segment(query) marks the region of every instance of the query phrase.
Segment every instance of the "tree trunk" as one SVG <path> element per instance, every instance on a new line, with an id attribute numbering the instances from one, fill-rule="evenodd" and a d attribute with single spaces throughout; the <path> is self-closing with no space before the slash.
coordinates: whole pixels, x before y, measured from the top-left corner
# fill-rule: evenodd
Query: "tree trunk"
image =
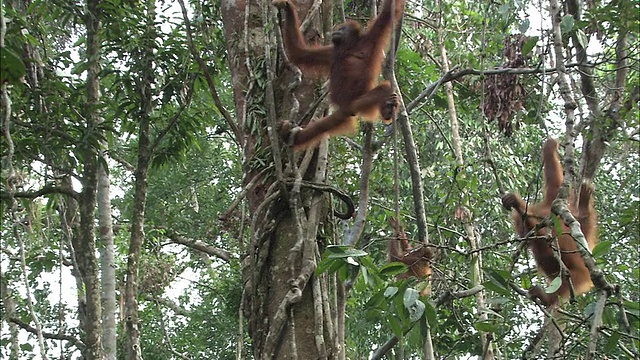
<path id="1" fill-rule="evenodd" d="M 0 294 L 3 304 L 3 321 L 7 322 L 9 328 L 11 348 L 9 358 L 11 360 L 17 359 L 20 354 L 18 338 L 18 329 L 16 324 L 7 320 L 15 316 L 16 304 L 13 298 L 13 291 L 9 291 L 7 278 L 2 273 L 0 268 Z M 10 131 L 11 103 L 8 92 L 8 83 L 3 81 L 0 85 L 0 122 L 2 125 L 3 133 L 2 135 L 10 146 L 13 147 Z M 4 50 L 5 46 L 5 36 L 7 29 L 4 11 L 0 13 L 0 49 Z M 8 162 L 8 166 L 12 167 L 12 159 L 7 156 Z M 8 268 L 12 268 L 11 263 Z M 13 149 L 11 149 L 11 154 L 13 153 Z"/>
<path id="2" fill-rule="evenodd" d="M 143 57 L 138 69 L 141 74 L 140 95 L 140 106 L 141 112 L 139 120 L 138 160 L 135 172 L 134 197 L 131 231 L 126 274 L 125 301 L 126 345 L 127 359 L 132 360 L 142 359 L 140 344 L 140 327 L 138 315 L 138 304 L 137 300 L 139 288 L 139 263 L 144 237 L 144 219 L 147 191 L 148 169 L 151 157 L 151 147 L 149 138 L 150 124 L 150 115 L 153 108 L 152 90 L 153 74 L 152 70 L 153 50 L 156 29 L 154 25 L 155 17 L 155 0 L 147 0 L 147 27 L 142 39 L 143 49 Z"/>
<path id="3" fill-rule="evenodd" d="M 83 163 L 83 171 L 81 180 L 82 190 L 79 197 L 80 223 L 80 239 L 75 250 L 79 271 L 83 279 L 86 303 L 85 322 L 85 335 L 84 340 L 86 347 L 83 355 L 87 360 L 102 360 L 100 286 L 97 262 L 95 255 L 95 216 L 98 160 L 97 162 L 97 150 L 88 141 L 79 145 Z M 100 26 L 99 1 L 95 0 L 88 0 L 85 18 L 85 24 L 87 29 L 86 54 L 88 64 L 86 85 L 87 93 L 86 110 L 85 117 L 89 134 L 96 136 L 95 130 L 99 121 L 98 107 L 100 95 L 98 73 L 99 73 L 100 43 L 98 36 L 98 31 Z"/>
<path id="4" fill-rule="evenodd" d="M 110 188 L 110 179 L 104 166 L 107 160 L 103 153 L 102 160 L 99 165 L 98 174 L 97 200 L 100 248 L 99 249 L 100 257 L 102 292 L 101 296 L 102 310 L 102 344 L 105 360 L 116 360 L 116 296 L 115 292 L 116 284 L 116 279 L 114 253 L 114 238 L 111 215 Z M 108 146 L 105 142 L 104 147 Z"/>
<path id="5" fill-rule="evenodd" d="M 2 320 L 8 324 L 11 345 L 9 355 L 9 360 L 15 360 L 19 359 L 20 353 L 18 334 L 18 327 L 14 322 L 7 320 L 16 316 L 16 304 L 13 298 L 13 290 L 8 287 L 8 280 L 5 275 L 0 271 L 0 294 L 4 305 L 3 318 Z M 9 266 L 10 269 L 13 266 Z"/>
<path id="6" fill-rule="evenodd" d="M 316 237 L 319 219 L 326 215 L 327 204 L 323 195 L 304 191 L 305 200 L 282 181 L 273 186 L 274 180 L 282 175 L 281 170 L 272 170 L 273 176 L 264 176 L 247 196 L 252 223 L 251 238 L 243 264 L 243 278 L 245 285 L 245 311 L 255 359 L 320 359 L 335 358 L 335 327 L 328 321 L 335 310 L 323 305 L 322 300 L 329 298 L 330 288 L 312 276 L 319 252 Z M 234 87 L 234 96 L 238 128 L 245 131 L 240 140 L 245 161 L 243 187 L 252 181 L 264 169 L 254 167 L 249 163 L 257 154 L 273 152 L 276 163 L 274 169 L 281 169 L 283 165 L 276 149 L 268 147 L 278 138 L 266 130 L 276 127 L 274 98 L 279 100 L 278 109 L 288 108 L 293 97 L 299 97 L 301 113 L 305 111 L 313 97 L 313 85 L 305 80 L 293 93 L 287 93 L 287 86 L 293 79 L 291 71 L 280 71 L 280 78 L 272 78 L 276 64 L 270 60 L 276 58 L 276 40 L 274 31 L 280 31 L 273 21 L 276 9 L 270 5 L 270 1 L 262 1 L 259 7 L 239 0 L 222 7 L 224 28 L 229 61 Z M 314 157 L 310 168 L 316 181 L 323 179 L 326 162 L 326 147 L 323 156 Z M 311 3 L 298 4 L 300 17 L 304 19 Z M 259 124 L 252 131 L 245 124 L 248 119 Z M 257 59 L 264 59 L 266 68 L 252 63 Z M 248 112 L 255 108 L 262 108 L 264 112 Z M 267 77 L 266 85 L 258 80 Z M 300 204 L 308 204 L 304 210 Z"/>

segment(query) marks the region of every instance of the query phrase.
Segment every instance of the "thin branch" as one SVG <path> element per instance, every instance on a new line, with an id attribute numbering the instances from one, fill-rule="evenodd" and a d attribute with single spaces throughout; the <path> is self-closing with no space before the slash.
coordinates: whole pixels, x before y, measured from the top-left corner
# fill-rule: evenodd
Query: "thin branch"
<path id="1" fill-rule="evenodd" d="M 353 224 L 344 235 L 344 244 L 354 246 L 359 239 L 364 229 L 366 219 L 368 199 L 369 199 L 369 181 L 372 168 L 373 157 L 373 153 L 371 144 L 372 140 L 372 135 L 371 124 L 367 123 L 364 126 L 362 153 L 362 160 L 360 170 L 359 193 L 358 207 Z"/>
<path id="2" fill-rule="evenodd" d="M 145 293 L 141 294 L 142 298 L 147 301 L 156 303 L 165 307 L 173 311 L 176 315 L 187 316 L 191 315 L 192 312 L 180 306 L 176 303 L 170 299 L 159 296 L 157 296 L 150 294 Z"/>
<path id="3" fill-rule="evenodd" d="M 481 70 L 470 68 L 460 70 L 452 69 L 444 74 L 437 80 L 427 85 L 425 89 L 413 100 L 406 106 L 407 112 L 411 113 L 414 110 L 419 107 L 420 103 L 421 102 L 432 95 L 439 86 L 444 83 L 454 81 L 469 75 L 481 75 L 488 76 L 506 74 L 522 75 L 531 74 L 546 74 L 558 72 L 558 68 L 546 68 L 536 67 L 534 68 L 498 68 L 487 70 Z M 564 69 L 573 68 L 582 65 L 578 63 L 570 63 L 565 65 L 564 64 Z M 593 63 L 586 66 L 594 67 L 598 65 Z"/>
<path id="4" fill-rule="evenodd" d="M 82 351 L 85 347 L 84 343 L 78 339 L 72 336 L 64 334 L 57 334 L 45 332 L 40 332 L 44 338 L 56 340 L 63 340 L 68 341 L 74 345 L 80 350 Z M 30 325 L 17 318 L 12 317 L 7 320 L 17 325 L 21 328 L 33 334 L 37 334 L 37 329 Z"/>
<path id="5" fill-rule="evenodd" d="M 180 117 L 180 116 L 191 102 L 192 97 L 194 93 L 195 87 L 194 85 L 195 81 L 195 75 L 189 83 L 188 90 L 183 102 L 180 107 L 177 111 L 173 116 L 167 125 L 159 132 L 150 148 L 150 153 L 155 153 L 158 147 L 163 139 L 172 127 L 176 124 Z"/>
<path id="6" fill-rule="evenodd" d="M 224 107 L 220 99 L 214 82 L 205 64 L 194 45 L 189 17 L 183 0 L 178 0 L 182 11 L 184 21 L 185 21 L 186 34 L 190 52 L 197 62 L 199 67 L 203 74 L 207 83 L 215 105 L 234 133 L 235 139 L 238 144 L 242 143 L 242 134 L 240 130 L 233 121 L 233 117 Z"/>
<path id="7" fill-rule="evenodd" d="M 190 239 L 183 236 L 173 231 L 163 228 L 165 231 L 165 235 L 169 238 L 171 242 L 178 244 L 184 245 L 191 248 L 202 252 L 210 256 L 213 256 L 225 261 L 226 262 L 230 262 L 232 258 L 232 254 L 230 252 L 211 246 L 200 240 Z"/>

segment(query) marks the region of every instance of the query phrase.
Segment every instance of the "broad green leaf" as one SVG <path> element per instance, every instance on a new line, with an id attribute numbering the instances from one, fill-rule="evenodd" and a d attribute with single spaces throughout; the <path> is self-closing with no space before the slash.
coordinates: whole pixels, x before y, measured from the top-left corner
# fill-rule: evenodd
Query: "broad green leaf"
<path id="1" fill-rule="evenodd" d="M 522 55 L 524 56 L 528 56 L 535 47 L 537 43 L 539 38 L 536 36 L 532 36 L 534 37 L 528 37 L 523 44 L 522 49 Z"/>
<path id="2" fill-rule="evenodd" d="M 562 17 L 560 26 L 562 34 L 568 34 L 572 29 L 574 24 L 574 20 L 573 16 L 569 15 L 566 15 Z"/>
<path id="3" fill-rule="evenodd" d="M 419 294 L 415 289 L 411 288 L 407 288 L 404 293 L 403 300 L 404 307 L 408 309 L 413 306 L 416 302 L 418 300 Z"/>
<path id="4" fill-rule="evenodd" d="M 409 318 L 411 322 L 413 322 L 417 321 L 421 318 L 425 311 L 425 305 L 422 301 L 418 300 L 414 304 L 411 308 L 407 309 L 409 310 L 410 317 Z"/>
<path id="5" fill-rule="evenodd" d="M 640 310 L 640 302 L 632 301 L 624 301 L 624 305 L 628 312 L 631 309 L 636 310 Z M 639 313 L 635 315 L 638 316 Z"/>
<path id="6" fill-rule="evenodd" d="M 596 305 L 596 303 L 594 302 L 590 302 L 583 310 L 583 316 L 587 319 L 593 318 L 592 317 L 595 311 Z"/>
<path id="7" fill-rule="evenodd" d="M 525 18 L 523 21 L 518 24 L 518 26 L 519 32 L 523 34 L 526 33 L 530 26 L 530 22 L 529 19 Z M 523 53 L 524 55 L 524 52 Z"/>
<path id="8" fill-rule="evenodd" d="M 389 318 L 388 316 L 390 326 L 394 335 L 400 338 L 403 336 L 403 329 L 402 322 L 399 317 L 391 316 Z"/>
<path id="9" fill-rule="evenodd" d="M 482 284 L 489 289 L 496 292 L 506 296 L 510 295 L 512 293 L 509 289 L 508 280 L 503 276 L 506 276 L 499 271 L 493 270 L 489 270 L 485 273 L 489 281 Z M 507 273 L 507 277 L 510 278 L 510 277 Z"/>
<path id="10" fill-rule="evenodd" d="M 7 81 L 11 84 L 17 83 L 26 73 L 26 68 L 19 56 L 12 51 L 5 47 L 1 47 L 0 50 L 0 81 Z"/>
<path id="11" fill-rule="evenodd" d="M 365 284 L 370 285 L 370 280 L 368 270 L 365 266 L 361 267 L 360 268 Z"/>
<path id="12" fill-rule="evenodd" d="M 613 351 L 618 348 L 618 343 L 621 335 L 617 332 L 613 332 L 608 338 L 606 343 L 604 347 L 604 351 L 605 353 L 609 353 Z"/>
<path id="13" fill-rule="evenodd" d="M 557 276 L 557 277 L 553 279 L 551 283 L 547 286 L 545 287 L 545 291 L 547 294 L 551 294 L 556 292 L 560 287 L 562 284 L 562 280 L 561 276 Z"/>
<path id="14" fill-rule="evenodd" d="M 384 293 L 384 296 L 388 298 L 395 296 L 398 292 L 400 290 L 396 287 L 392 286 L 391 287 L 387 287 Z"/>
<path id="15" fill-rule="evenodd" d="M 595 258 L 599 258 L 607 254 L 608 254 L 611 249 L 612 245 L 610 241 L 602 241 L 595 246 L 592 251 L 592 256 Z"/>
<path id="16" fill-rule="evenodd" d="M 381 276 L 385 276 L 390 277 L 396 275 L 401 274 L 407 271 L 407 267 L 404 263 L 400 262 L 393 262 L 383 265 L 379 270 L 379 275 Z"/>
<path id="17" fill-rule="evenodd" d="M 343 252 L 334 252 L 329 254 L 328 257 L 333 258 L 340 258 L 355 257 L 359 257 L 368 255 L 368 253 L 364 251 L 357 249 L 348 249 Z"/>
<path id="18" fill-rule="evenodd" d="M 321 260 L 318 264 L 314 272 L 316 276 L 323 273 L 329 269 L 330 269 L 329 273 L 333 273 L 334 272 L 340 267 L 346 264 L 344 260 L 330 258 L 326 258 L 326 259 Z"/>
<path id="19" fill-rule="evenodd" d="M 498 327 L 494 324 L 489 322 L 483 321 L 485 322 L 477 322 L 473 324 L 474 328 L 479 331 L 485 332 L 489 332 L 493 333 L 498 332 Z"/>
<path id="20" fill-rule="evenodd" d="M 575 33 L 576 35 L 577 40 L 579 43 L 583 48 L 587 48 L 588 44 L 588 40 L 589 41 L 586 35 L 582 30 L 583 29 L 577 29 Z"/>
<path id="21" fill-rule="evenodd" d="M 435 309 L 430 302 L 426 302 L 425 305 L 425 311 L 426 319 L 429 323 L 431 327 L 433 327 L 437 326 L 437 318 Z"/>

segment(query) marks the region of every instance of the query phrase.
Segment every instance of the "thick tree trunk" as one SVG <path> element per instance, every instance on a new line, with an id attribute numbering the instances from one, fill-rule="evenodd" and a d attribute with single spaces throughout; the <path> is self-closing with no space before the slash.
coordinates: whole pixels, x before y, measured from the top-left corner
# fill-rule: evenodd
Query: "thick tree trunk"
<path id="1" fill-rule="evenodd" d="M 139 66 L 142 77 L 140 87 L 140 101 L 141 115 L 139 121 L 138 160 L 135 172 L 134 199 L 130 240 L 126 274 L 125 303 L 126 345 L 127 359 L 132 360 L 142 359 L 140 344 L 140 327 L 138 315 L 138 304 L 137 300 L 139 288 L 139 263 L 144 237 L 144 218 L 147 193 L 148 169 L 151 157 L 151 147 L 149 138 L 150 124 L 150 115 L 153 108 L 152 89 L 153 75 L 152 71 L 153 49 L 153 45 L 155 37 L 155 0 L 147 0 L 147 27 L 146 32 L 143 36 L 142 43 L 147 45 L 143 48 L 143 57 Z"/>
<path id="2" fill-rule="evenodd" d="M 243 264 L 243 278 L 245 285 L 245 315 L 248 320 L 248 331 L 252 341 L 255 359 L 317 359 L 336 358 L 335 335 L 326 332 L 335 332 L 335 327 L 328 325 L 331 309 L 322 306 L 322 299 L 328 299 L 329 286 L 320 285 L 312 275 L 319 252 L 316 235 L 319 219 L 326 213 L 322 195 L 307 194 L 309 201 L 289 201 L 283 193 L 287 189 L 284 185 L 271 188 L 275 177 L 270 175 L 260 179 L 247 195 L 250 214 L 249 218 L 253 220 L 251 238 Z M 278 31 L 275 21 L 275 10 L 268 1 L 262 1 L 259 6 L 242 1 L 224 2 L 222 8 L 229 63 L 233 82 L 238 128 L 246 132 L 241 140 L 244 159 L 244 187 L 263 170 L 248 166 L 257 153 L 264 154 L 274 137 L 269 138 L 267 129 L 275 123 L 275 105 L 272 99 L 280 99 L 283 103 L 278 105 L 279 110 L 291 105 L 289 101 L 294 94 L 300 101 L 300 112 L 305 112 L 313 96 L 313 89 L 306 81 L 292 94 L 285 95 L 288 80 L 283 77 L 271 82 L 271 75 L 275 72 L 276 45 L 274 31 Z M 254 59 L 265 59 L 267 84 L 265 89 L 260 87 L 262 77 L 264 69 Z M 244 123 L 248 118 L 260 124 L 251 127 L 259 131 L 251 131 Z M 311 3 L 299 5 L 303 20 Z M 325 167 L 326 157 L 314 161 L 321 170 Z M 254 107 L 262 107 L 266 111 L 249 113 Z M 282 76 L 292 79 L 290 71 L 284 71 Z M 304 211 L 299 204 L 310 204 Z"/>
<path id="3" fill-rule="evenodd" d="M 80 237 L 75 250 L 79 271 L 83 279 L 86 303 L 85 314 L 85 333 L 84 340 L 86 347 L 83 354 L 86 359 L 93 360 L 102 360 L 100 285 L 98 273 L 97 260 L 95 256 L 95 216 L 98 160 L 97 162 L 97 150 L 89 143 L 85 143 L 80 145 L 83 159 L 82 190 L 79 203 L 80 217 Z M 100 43 L 98 36 L 98 32 L 100 25 L 100 16 L 98 6 L 99 0 L 88 0 L 87 5 L 87 11 L 85 15 L 85 24 L 87 29 L 86 54 L 88 64 L 86 86 L 87 91 L 86 112 L 85 117 L 89 133 L 95 129 L 99 121 L 98 107 L 100 95 L 98 73 L 99 73 Z"/>

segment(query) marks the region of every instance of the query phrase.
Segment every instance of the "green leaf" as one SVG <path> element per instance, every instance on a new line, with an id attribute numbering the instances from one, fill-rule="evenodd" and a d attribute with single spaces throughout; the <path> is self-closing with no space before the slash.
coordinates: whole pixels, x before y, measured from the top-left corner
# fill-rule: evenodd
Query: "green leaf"
<path id="1" fill-rule="evenodd" d="M 498 327 L 495 324 L 485 321 L 481 322 L 477 322 L 473 325 L 476 330 L 483 332 L 489 332 L 494 333 L 498 331 Z"/>
<path id="2" fill-rule="evenodd" d="M 409 311 L 410 316 L 409 318 L 411 322 L 415 322 L 419 320 L 421 318 L 425 311 L 425 305 L 422 301 L 418 300 L 413 304 L 415 305 L 408 309 Z"/>
<path id="3" fill-rule="evenodd" d="M 506 296 L 510 294 L 508 290 L 501 286 L 497 284 L 490 279 L 489 281 L 483 283 L 482 285 L 487 289 Z"/>
<path id="4" fill-rule="evenodd" d="M 518 25 L 519 32 L 523 34 L 526 33 L 530 26 L 530 22 L 529 19 L 525 19 L 519 24 Z"/>
<path id="5" fill-rule="evenodd" d="M 610 353 L 617 349 L 618 347 L 618 343 L 620 338 L 620 334 L 616 332 L 614 332 L 608 338 L 604 348 L 604 352 L 606 353 Z"/>
<path id="6" fill-rule="evenodd" d="M 552 282 L 545 288 L 545 292 L 548 294 L 550 294 L 554 293 L 559 289 L 562 284 L 562 280 L 561 276 L 556 276 L 558 277 L 554 278 Z"/>
<path id="7" fill-rule="evenodd" d="M 502 272 L 494 270 L 487 270 L 486 275 L 489 281 L 485 282 L 483 285 L 489 289 L 503 295 L 507 296 L 511 294 L 508 283 L 510 278 L 509 274 L 503 274 Z"/>
<path id="8" fill-rule="evenodd" d="M 525 56 L 529 55 L 536 45 L 538 41 L 539 38 L 537 36 L 533 36 L 526 39 L 522 47 L 522 55 Z"/>
<path id="9" fill-rule="evenodd" d="M 425 307 L 425 314 L 426 319 L 431 327 L 433 327 L 437 326 L 437 318 L 435 309 L 430 302 L 426 302 Z"/>
<path id="10" fill-rule="evenodd" d="M 501 5 L 498 9 L 498 13 L 502 15 L 504 15 L 510 12 L 511 11 L 511 7 L 509 2 L 505 2 L 505 3 Z"/>
<path id="11" fill-rule="evenodd" d="M 327 258 L 322 260 L 318 263 L 318 264 L 314 272 L 316 276 L 321 274 L 330 269 L 329 273 L 334 273 L 337 269 L 345 264 L 345 262 L 338 259 Z"/>
<path id="12" fill-rule="evenodd" d="M 364 251 L 357 249 L 347 249 L 343 251 L 330 252 L 328 255 L 329 258 L 341 258 L 356 257 L 360 257 L 368 255 L 368 253 Z"/>
<path id="13" fill-rule="evenodd" d="M 419 294 L 415 289 L 411 288 L 407 288 L 404 293 L 403 300 L 403 304 L 405 308 L 410 309 L 416 302 L 418 300 Z"/>
<path id="14" fill-rule="evenodd" d="M 562 34 L 566 34 L 570 32 L 573 28 L 574 22 L 573 16 L 569 15 L 566 15 L 562 17 L 560 26 Z"/>
<path id="15" fill-rule="evenodd" d="M 407 267 L 404 263 L 400 262 L 393 262 L 383 265 L 379 270 L 379 274 L 380 276 L 384 276 L 391 277 L 395 275 L 401 274 L 407 271 Z"/>
<path id="16" fill-rule="evenodd" d="M 578 43 L 584 48 L 586 48 L 588 45 L 588 39 L 586 35 L 582 30 L 583 29 L 577 29 L 576 32 L 575 32 Z"/>
<path id="17" fill-rule="evenodd" d="M 344 254 L 347 249 L 351 248 L 350 246 L 342 245 L 328 245 L 323 255 L 326 254 L 333 253 Z"/>
<path id="18" fill-rule="evenodd" d="M 26 73 L 26 68 L 19 56 L 7 48 L 3 46 L 0 50 L 0 82 L 8 81 L 11 85 L 17 83 Z"/>
<path id="19" fill-rule="evenodd" d="M 595 312 L 596 304 L 595 302 L 592 302 L 586 306 L 583 310 L 583 316 L 588 319 L 592 317 L 593 316 Z"/>
<path id="20" fill-rule="evenodd" d="M 392 317 L 388 317 L 390 326 L 395 336 L 399 338 L 401 338 L 403 334 L 402 325 L 402 323 L 399 317 L 391 316 Z"/>
<path id="21" fill-rule="evenodd" d="M 370 285 L 371 282 L 370 281 L 368 270 L 366 267 L 363 266 L 360 268 L 362 273 L 363 279 L 365 283 L 365 284 Z"/>
<path id="22" fill-rule="evenodd" d="M 624 301 L 624 305 L 627 310 L 631 309 L 640 310 L 640 302 L 632 301 Z"/>
<path id="23" fill-rule="evenodd" d="M 595 258 L 599 258 L 603 256 L 604 255 L 608 254 L 612 246 L 611 242 L 609 241 L 602 241 L 595 246 L 592 251 L 592 256 Z"/>
<path id="24" fill-rule="evenodd" d="M 398 292 L 399 291 L 398 287 L 396 287 L 390 286 L 392 287 L 387 287 L 384 292 L 384 296 L 387 298 L 389 298 L 395 296 Z"/>

